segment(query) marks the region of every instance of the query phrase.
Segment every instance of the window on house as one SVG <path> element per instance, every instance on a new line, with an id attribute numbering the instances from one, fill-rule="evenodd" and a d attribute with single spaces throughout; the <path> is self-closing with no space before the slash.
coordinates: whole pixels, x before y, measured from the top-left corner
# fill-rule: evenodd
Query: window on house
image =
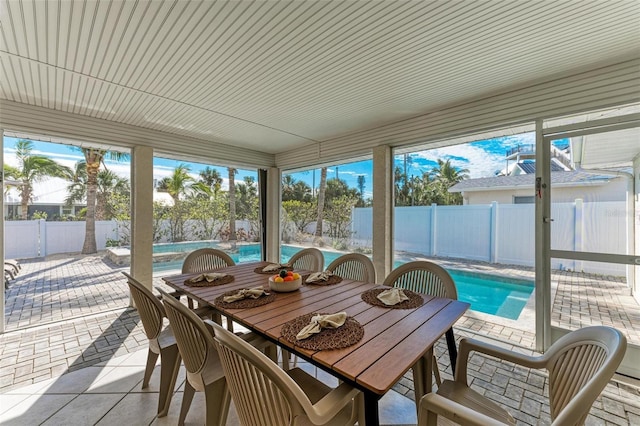
<path id="1" fill-rule="evenodd" d="M 533 196 L 514 196 L 513 201 L 514 204 L 534 204 L 535 202 L 535 197 Z"/>

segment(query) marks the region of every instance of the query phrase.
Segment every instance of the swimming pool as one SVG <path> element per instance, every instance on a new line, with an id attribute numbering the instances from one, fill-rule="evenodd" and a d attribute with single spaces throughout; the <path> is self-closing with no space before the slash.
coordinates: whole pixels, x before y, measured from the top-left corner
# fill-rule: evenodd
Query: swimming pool
<path id="1" fill-rule="evenodd" d="M 534 288 L 533 281 L 458 270 L 448 269 L 456 285 L 459 300 L 470 303 L 472 310 L 515 320 L 520 314 L 529 299 Z M 261 260 L 260 244 L 244 244 L 237 246 L 238 252 L 229 254 L 236 263 L 252 262 Z M 160 253 L 180 251 L 190 251 L 205 247 L 215 247 L 215 243 L 209 242 L 188 242 L 190 243 L 167 244 L 154 245 L 154 253 Z M 177 261 L 154 263 L 154 272 L 163 272 L 182 268 L 182 259 Z M 299 251 L 301 247 L 283 245 L 281 249 L 281 261 L 285 262 L 295 253 Z M 325 260 L 325 267 L 344 253 L 334 251 L 322 250 Z M 395 261 L 394 268 L 406 262 Z"/>

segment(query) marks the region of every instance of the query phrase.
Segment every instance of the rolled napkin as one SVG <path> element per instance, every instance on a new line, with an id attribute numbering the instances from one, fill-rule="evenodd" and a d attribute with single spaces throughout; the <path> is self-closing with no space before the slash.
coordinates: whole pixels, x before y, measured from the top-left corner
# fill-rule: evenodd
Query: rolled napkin
<path id="1" fill-rule="evenodd" d="M 340 313 L 321 315 L 316 315 L 312 317 L 310 323 L 299 331 L 295 338 L 298 340 L 303 340 L 315 334 L 319 333 L 322 329 L 329 328 L 337 328 L 341 326 L 345 323 L 347 316 L 346 312 L 340 312 Z"/>
<path id="2" fill-rule="evenodd" d="M 385 304 L 390 306 L 395 305 L 404 301 L 409 300 L 409 297 L 405 295 L 402 289 L 396 288 L 392 288 L 382 292 L 377 295 L 377 299 Z"/>
<path id="3" fill-rule="evenodd" d="M 223 273 L 204 273 L 189 279 L 184 282 L 189 283 L 195 283 L 203 281 L 212 282 L 216 280 L 221 279 L 227 276 L 227 274 Z"/>
<path id="4" fill-rule="evenodd" d="M 256 287 L 249 289 L 240 289 L 237 293 L 227 296 L 223 296 L 223 301 L 227 303 L 235 302 L 236 301 L 250 298 L 253 299 L 257 299 L 264 295 L 269 295 L 269 293 L 265 291 L 263 287 Z"/>
<path id="5" fill-rule="evenodd" d="M 287 263 L 282 264 L 276 263 L 278 264 L 270 264 L 266 266 L 261 270 L 264 272 L 274 272 L 283 269 L 288 268 L 291 266 Z"/>
<path id="6" fill-rule="evenodd" d="M 305 282 L 310 283 L 315 282 L 326 281 L 335 274 L 329 271 L 324 271 L 322 272 L 317 272 L 310 274 L 307 278 Z"/>

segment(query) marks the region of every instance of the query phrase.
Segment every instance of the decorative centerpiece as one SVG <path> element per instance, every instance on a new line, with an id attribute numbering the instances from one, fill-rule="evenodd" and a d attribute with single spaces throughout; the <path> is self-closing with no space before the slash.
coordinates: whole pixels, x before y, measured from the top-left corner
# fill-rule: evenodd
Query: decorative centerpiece
<path id="1" fill-rule="evenodd" d="M 269 281 L 270 289 L 276 292 L 291 292 L 296 290 L 300 288 L 302 283 L 302 277 L 297 273 L 283 269 L 277 275 L 269 276 Z"/>

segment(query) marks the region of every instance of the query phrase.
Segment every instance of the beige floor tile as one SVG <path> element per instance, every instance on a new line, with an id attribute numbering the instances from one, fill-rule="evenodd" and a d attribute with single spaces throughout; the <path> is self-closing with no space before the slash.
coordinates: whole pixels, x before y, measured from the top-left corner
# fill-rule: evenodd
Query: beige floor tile
<path id="1" fill-rule="evenodd" d="M 96 423 L 116 405 L 126 394 L 82 394 L 58 411 L 43 424 L 43 426 L 81 426 L 92 425 Z"/>
<path id="2" fill-rule="evenodd" d="M 11 409 L 30 396 L 27 394 L 0 394 L 0 415 Z"/>
<path id="3" fill-rule="evenodd" d="M 28 426 L 39 425 L 78 396 L 74 394 L 65 394 L 63 395 L 31 395 L 19 403 L 3 413 L 0 417 L 0 425 L 15 426 Z"/>
<path id="4" fill-rule="evenodd" d="M 128 393 L 143 379 L 144 369 L 143 367 L 128 367 L 120 366 L 103 375 L 100 379 L 93 382 L 89 388 L 85 393 Z"/>
<path id="5" fill-rule="evenodd" d="M 158 395 L 155 393 L 132 393 L 127 395 L 114 406 L 97 424 L 101 426 L 126 425 L 149 425 L 157 415 L 158 401 Z"/>
<path id="6" fill-rule="evenodd" d="M 99 381 L 101 377 L 113 371 L 114 367 L 88 367 L 51 379 L 45 382 L 44 386 L 38 388 L 38 384 L 32 385 L 37 390 L 33 393 L 40 394 L 57 394 L 80 393 L 88 389 L 94 382 Z M 16 392 L 21 391 L 18 388 Z"/>

